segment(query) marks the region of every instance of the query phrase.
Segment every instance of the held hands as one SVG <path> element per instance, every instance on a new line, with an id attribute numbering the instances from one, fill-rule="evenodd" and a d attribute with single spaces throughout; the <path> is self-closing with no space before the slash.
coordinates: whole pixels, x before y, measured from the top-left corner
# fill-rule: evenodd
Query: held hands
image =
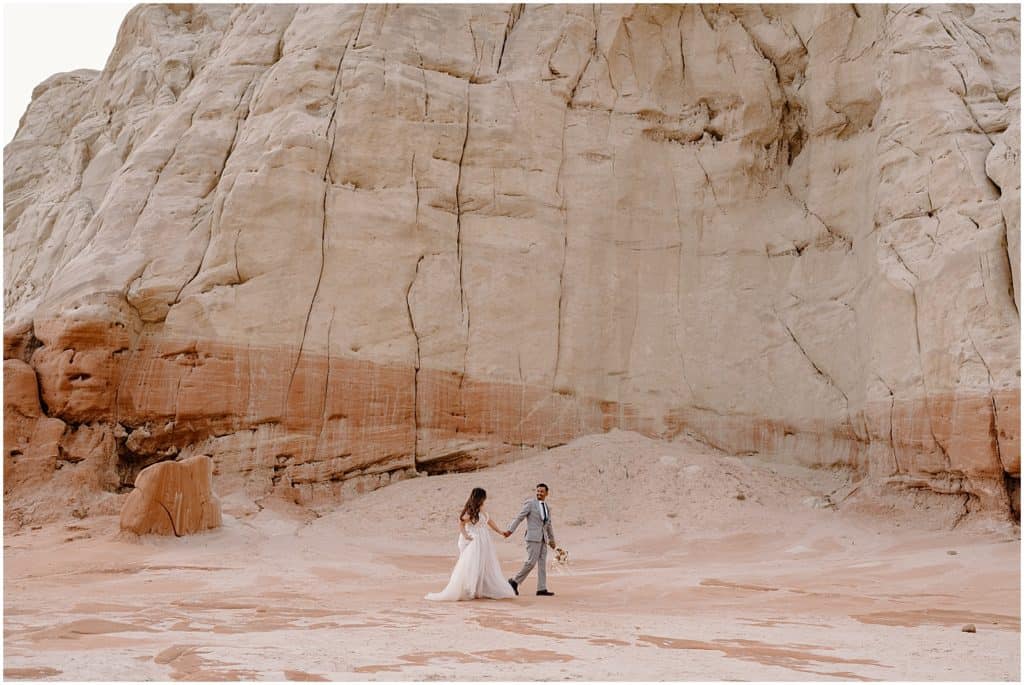
<path id="1" fill-rule="evenodd" d="M 512 535 L 512 531 L 508 530 L 506 530 L 502 532 L 503 537 L 506 538 L 510 537 Z"/>

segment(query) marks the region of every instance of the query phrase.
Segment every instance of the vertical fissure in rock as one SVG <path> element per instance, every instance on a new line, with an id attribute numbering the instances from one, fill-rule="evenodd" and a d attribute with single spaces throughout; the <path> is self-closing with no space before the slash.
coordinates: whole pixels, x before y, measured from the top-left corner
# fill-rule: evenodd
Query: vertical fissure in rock
<path id="1" fill-rule="evenodd" d="M 998 429 L 998 410 L 993 388 L 990 392 L 990 398 L 992 414 L 990 425 L 990 432 L 996 456 L 1000 467 L 1005 470 L 1004 462 L 1002 460 Z"/>
<path id="2" fill-rule="evenodd" d="M 563 253 L 561 267 L 559 277 L 559 295 L 557 305 L 556 357 L 554 367 L 552 381 L 557 390 L 559 366 L 560 362 L 563 336 L 564 296 L 564 277 L 567 258 L 568 246 L 568 233 L 567 226 L 563 238 Z"/>
<path id="3" fill-rule="evenodd" d="M 366 12 L 368 8 L 368 4 L 364 4 L 362 10 L 360 21 L 355 34 L 351 40 L 348 46 L 358 48 Z"/>
<path id="4" fill-rule="evenodd" d="M 153 183 L 148 192 L 141 208 L 136 216 L 132 226 L 132 234 L 135 231 L 142 216 L 147 208 L 153 194 L 160 182 L 164 171 L 166 167 L 174 157 L 182 140 L 186 137 L 188 131 L 192 128 L 195 115 L 202 101 L 199 97 L 189 116 L 189 122 L 183 133 L 177 138 L 168 156 L 156 171 L 156 178 Z"/>
<path id="5" fill-rule="evenodd" d="M 989 365 L 980 351 L 969 327 L 968 327 L 966 331 L 970 342 L 974 351 L 982 365 L 985 367 L 987 376 L 989 381 L 990 391 L 994 391 L 994 379 Z"/>
<path id="6" fill-rule="evenodd" d="M 331 184 L 330 170 L 335 144 L 336 131 L 335 120 L 337 112 L 340 107 L 340 89 L 344 59 L 349 49 L 357 38 L 358 34 L 349 41 L 342 51 L 337 68 L 331 94 L 334 105 L 325 130 L 325 137 L 328 141 L 328 153 L 323 174 L 324 191 L 322 201 L 322 219 L 320 249 L 321 262 L 318 270 L 317 279 L 306 314 L 301 338 L 297 355 L 290 376 L 284 399 L 287 404 L 294 378 L 302 357 L 311 316 L 322 281 L 326 258 L 326 226 L 328 217 L 327 207 Z M 237 268 L 237 251 L 236 253 L 236 270 Z M 365 19 L 365 6 L 363 16 Z"/>
<path id="7" fill-rule="evenodd" d="M 526 414 L 525 406 L 526 402 L 526 395 L 525 380 L 522 369 L 522 354 L 521 349 L 517 351 L 517 365 L 520 395 L 519 400 L 519 411 L 518 415 L 519 419 L 517 430 L 518 430 L 518 446 L 521 452 L 525 447 L 525 437 L 524 433 Z"/>
<path id="8" fill-rule="evenodd" d="M 679 11 L 679 16 L 677 20 L 677 29 L 679 36 L 680 60 L 680 78 L 679 76 L 680 87 L 684 87 L 685 73 L 685 60 L 682 21 L 684 17 L 685 8 L 680 6 Z M 595 44 L 596 42 L 596 30 L 595 32 Z"/>
<path id="9" fill-rule="evenodd" d="M 991 406 L 991 418 L 989 428 L 994 451 L 1000 468 L 1005 468 L 1002 460 L 998 429 L 998 411 L 995 396 L 995 383 L 989 365 L 981 353 L 969 328 L 967 329 L 968 337 L 977 356 L 985 368 L 989 383 L 989 394 Z"/>
<path id="10" fill-rule="evenodd" d="M 284 45 L 285 37 L 295 21 L 299 7 L 293 5 L 291 14 L 287 24 L 279 35 L 275 48 L 275 53 L 273 58 L 264 73 L 266 73 L 282 59 L 284 55 Z"/>
<path id="11" fill-rule="evenodd" d="M 410 327 L 416 341 L 416 353 L 414 366 L 413 411 L 414 426 L 413 463 L 415 469 L 418 451 L 418 436 L 419 426 L 418 409 L 419 405 L 418 398 L 418 377 L 421 366 L 421 343 L 419 334 L 416 328 L 410 298 L 412 289 L 418 277 L 419 269 L 425 255 L 420 255 L 416 263 L 414 273 L 405 294 L 405 298 Z"/>
<path id="12" fill-rule="evenodd" d="M 243 281 L 240 273 L 238 251 L 238 240 L 240 236 L 241 228 L 239 228 L 235 235 L 235 239 L 232 247 L 234 270 L 235 268 L 235 283 L 240 285 Z M 220 210 L 223 211 L 223 203 Z"/>
<path id="13" fill-rule="evenodd" d="M 1012 261 L 1008 243 L 1006 218 L 1004 214 L 1001 218 L 1003 228 L 1001 238 L 1001 244 L 1006 260 L 1005 264 L 1008 284 L 1008 294 L 1019 322 L 1020 314 L 1016 297 L 1016 290 L 1018 286 L 1014 280 Z"/>
<path id="14" fill-rule="evenodd" d="M 945 460 L 947 469 L 951 468 L 951 460 L 945 447 L 938 439 L 934 431 L 930 399 L 927 384 L 920 335 L 920 316 L 919 307 L 917 299 L 916 288 L 912 286 L 911 291 L 914 308 L 915 340 L 917 348 L 922 387 L 924 392 L 923 397 L 928 420 L 929 431 L 933 441 Z"/>
<path id="15" fill-rule="evenodd" d="M 466 339 L 465 344 L 463 366 L 463 372 L 460 379 L 459 390 L 461 391 L 467 370 L 471 317 L 467 299 L 465 295 L 464 276 L 464 260 L 462 238 L 462 215 L 461 182 L 470 124 L 471 86 L 467 81 L 466 88 L 466 112 L 464 137 L 459 159 L 455 193 L 457 230 L 456 237 L 456 252 L 458 263 L 458 273 L 460 297 L 460 306 L 465 324 Z"/>
<path id="16" fill-rule="evenodd" d="M 125 289 L 123 300 L 134 316 L 127 328 L 130 341 L 128 349 L 128 360 L 124 363 L 115 364 L 112 382 L 114 383 L 114 392 L 112 412 L 113 422 L 118 423 L 120 419 L 119 412 L 119 401 L 125 366 L 130 368 L 140 347 L 147 324 L 142 318 L 141 314 L 128 296 L 130 286 Z M 143 272 L 145 266 L 139 268 L 132 278 L 128 280 L 129 284 Z M 138 328 L 133 324 L 138 321 Z M 115 354 L 125 350 L 118 350 Z"/>
<path id="17" fill-rule="evenodd" d="M 902 468 L 899 462 L 894 437 L 894 420 L 895 398 L 894 392 L 881 376 L 877 376 L 885 387 L 889 394 L 890 398 L 889 427 L 889 440 L 894 464 L 897 474 L 902 473 Z"/>
<path id="18" fill-rule="evenodd" d="M 692 153 L 697 164 L 700 168 L 705 178 L 706 186 L 711 192 L 714 201 L 716 206 L 724 214 L 726 213 L 719 203 L 715 189 L 709 175 L 700 158 L 699 152 L 695 149 Z"/>
<path id="19" fill-rule="evenodd" d="M 891 390 L 890 391 L 889 433 L 889 438 L 890 446 L 897 475 L 903 471 L 898 458 L 898 454 L 894 438 L 894 419 L 895 397 Z"/>
<path id="20" fill-rule="evenodd" d="M 178 377 L 176 386 L 173 397 L 174 397 L 174 414 L 176 420 L 180 414 L 179 409 L 181 385 L 186 376 L 191 376 L 194 367 L 190 366 L 184 374 L 179 374 Z"/>
<path id="21" fill-rule="evenodd" d="M 257 79 L 255 77 L 250 85 L 251 92 L 246 102 L 247 106 L 246 112 L 238 127 L 236 129 L 236 141 L 233 141 L 232 147 L 237 140 L 237 134 L 247 122 L 252 112 L 252 98 L 255 97 L 256 83 Z M 243 283 L 238 263 L 238 242 L 240 235 L 241 227 L 234 234 L 233 250 L 235 273 L 235 283 L 239 284 Z M 266 76 L 270 72 L 270 68 L 264 71 L 262 76 Z M 224 201 L 222 201 L 220 208 L 221 216 L 223 212 Z M 227 189 L 225 193 L 230 193 L 234 185 L 232 182 L 232 186 Z M 219 228 L 219 215 L 216 224 Z M 211 235 L 213 230 L 213 223 L 211 223 Z M 284 32 L 282 32 L 281 40 L 283 40 Z M 228 154 L 229 159 L 233 149 Z M 278 60 L 282 57 L 278 54 Z M 294 14 L 292 20 L 294 22 Z"/>
<path id="22" fill-rule="evenodd" d="M 563 112 L 563 119 L 559 165 L 556 176 L 555 191 L 559 198 L 559 210 L 563 233 L 563 251 L 559 275 L 559 292 L 557 304 L 556 341 L 556 356 L 552 379 L 553 389 L 557 387 L 558 374 L 561 355 L 564 308 L 564 279 L 568 249 L 568 233 L 567 206 L 562 177 L 566 154 L 566 137 L 571 98 Z"/>
<path id="23" fill-rule="evenodd" d="M 503 58 L 507 43 L 523 10 L 523 4 L 513 4 L 509 9 L 509 13 L 505 28 L 502 44 L 500 50 L 496 69 L 496 73 L 500 73 L 503 62 Z"/>
<path id="24" fill-rule="evenodd" d="M 474 57 L 474 66 L 473 71 L 468 80 L 471 83 L 475 83 L 479 81 L 479 72 L 482 62 L 480 52 L 474 30 L 472 17 L 470 17 L 468 21 L 468 27 L 473 45 Z"/>
<path id="25" fill-rule="evenodd" d="M 217 179 L 209 194 L 216 195 L 216 191 L 220 186 L 225 170 L 237 143 L 238 137 L 251 112 L 251 99 L 254 93 L 256 80 L 258 76 L 254 75 L 233 109 L 236 111 L 245 104 L 245 114 L 240 117 L 236 116 L 234 129 L 231 140 L 216 177 Z M 206 255 L 210 245 L 213 227 L 213 217 L 208 214 L 211 224 L 206 236 L 206 246 L 193 274 L 181 286 L 170 304 L 172 306 L 180 301 L 181 295 L 185 288 L 197 278 L 206 260 Z M 237 255 L 237 239 L 235 240 L 235 249 Z M 236 274 L 238 274 L 237 261 L 236 257 Z M 195 212 L 198 214 L 199 206 Z M 223 203 L 220 210 L 223 211 Z"/>
<path id="26" fill-rule="evenodd" d="M 324 386 L 322 397 L 322 414 L 321 429 L 320 433 L 321 437 L 320 444 L 324 445 L 324 435 L 330 415 L 328 408 L 330 394 L 331 378 L 331 337 L 333 326 L 335 320 L 336 308 L 332 306 L 331 318 L 328 325 L 326 340 L 326 368 Z"/>
<path id="27" fill-rule="evenodd" d="M 994 146 L 994 142 L 991 136 L 979 122 L 971 105 L 967 102 L 968 92 L 968 87 L 963 72 L 955 62 L 949 63 L 953 66 L 960 78 L 964 90 L 964 94 L 962 101 L 965 109 L 979 132 L 986 137 L 990 144 Z"/>
<path id="28" fill-rule="evenodd" d="M 464 137 L 460 153 L 455 191 L 457 234 L 457 257 L 459 264 L 460 305 L 463 309 L 463 313 L 468 319 L 468 313 L 465 300 L 463 264 L 463 251 L 461 237 L 462 225 L 461 183 L 465 152 L 467 147 L 470 122 L 470 86 L 467 82 L 466 91 L 466 109 Z"/>
<path id="29" fill-rule="evenodd" d="M 411 166 L 411 174 L 414 185 L 415 195 L 415 201 L 414 222 L 413 227 L 414 231 L 418 231 L 419 227 L 419 220 L 420 204 L 421 200 L 420 195 L 420 189 L 416 172 L 416 155 L 414 150 L 412 155 Z"/>
<path id="30" fill-rule="evenodd" d="M 592 6 L 594 16 L 593 20 L 594 26 L 594 36 L 590 52 L 586 61 L 579 73 L 574 84 L 570 90 L 567 100 L 567 106 L 571 107 L 578 89 L 598 50 L 598 27 L 596 6 Z"/>
<path id="31" fill-rule="evenodd" d="M 696 401 L 696 395 L 689 380 L 686 368 L 685 355 L 679 340 L 679 331 L 682 326 L 683 312 L 681 304 L 683 269 L 682 261 L 685 229 L 682 220 L 680 203 L 675 173 L 671 173 L 677 230 L 679 234 L 679 244 L 678 248 L 675 300 L 676 298 L 676 315 L 675 330 L 673 335 L 679 355 L 683 382 L 690 392 L 691 401 Z"/>
<path id="32" fill-rule="evenodd" d="M 164 504 L 158 500 L 155 500 L 158 505 L 163 509 L 168 516 L 169 521 L 172 529 L 173 534 L 177 537 L 183 537 L 177 530 L 174 517 Z"/>

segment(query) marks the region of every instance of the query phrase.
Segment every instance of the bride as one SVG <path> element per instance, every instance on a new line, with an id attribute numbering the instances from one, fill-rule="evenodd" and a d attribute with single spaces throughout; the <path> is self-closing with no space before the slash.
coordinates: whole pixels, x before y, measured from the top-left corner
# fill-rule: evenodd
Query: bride
<path id="1" fill-rule="evenodd" d="M 502 573 L 488 527 L 507 538 L 507 533 L 499 528 L 482 509 L 486 498 L 486 490 L 474 487 L 460 515 L 458 548 L 460 552 L 449 582 L 441 592 L 427 594 L 425 599 L 437 601 L 458 601 L 483 597 L 497 599 L 514 597 L 514 592 Z"/>

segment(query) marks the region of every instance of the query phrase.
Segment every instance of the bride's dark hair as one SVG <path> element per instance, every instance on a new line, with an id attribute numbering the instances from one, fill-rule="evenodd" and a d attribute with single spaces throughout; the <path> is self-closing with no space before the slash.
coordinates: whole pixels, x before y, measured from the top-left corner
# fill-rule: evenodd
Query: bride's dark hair
<path id="1" fill-rule="evenodd" d="M 483 488 L 476 487 L 472 491 L 460 515 L 460 520 L 462 516 L 469 515 L 469 520 L 474 524 L 478 523 L 480 510 L 486 498 L 486 492 Z"/>

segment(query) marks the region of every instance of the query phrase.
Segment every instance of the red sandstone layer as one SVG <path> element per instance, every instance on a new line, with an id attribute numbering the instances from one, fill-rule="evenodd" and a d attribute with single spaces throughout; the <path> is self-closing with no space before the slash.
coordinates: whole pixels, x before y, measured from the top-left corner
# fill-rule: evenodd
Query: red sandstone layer
<path id="1" fill-rule="evenodd" d="M 413 473 L 475 469 L 503 461 L 520 448 L 560 445 L 578 436 L 618 428 L 669 439 L 686 431 L 730 453 L 754 453 L 807 464 L 852 466 L 908 486 L 975 494 L 986 508 L 1009 509 L 1005 476 L 1019 477 L 1019 390 L 998 392 L 992 396 L 940 395 L 870 404 L 844 424 L 722 414 L 706 408 L 681 407 L 660 416 L 645 415 L 637 407 L 516 382 L 474 378 L 455 372 L 313 354 L 292 349 L 238 345 L 206 340 L 169 340 L 144 333 L 132 342 L 125 323 L 85 321 L 41 322 L 31 343 L 31 331 L 11 331 L 5 338 L 5 354 L 30 359 L 5 361 L 5 473 L 8 491 L 40 486 L 69 463 L 80 485 L 113 491 L 131 486 L 138 471 L 149 463 L 200 452 L 213 455 L 222 485 L 258 497 L 277 491 L 305 504 L 338 497 L 349 489 L 372 488 Z"/>

